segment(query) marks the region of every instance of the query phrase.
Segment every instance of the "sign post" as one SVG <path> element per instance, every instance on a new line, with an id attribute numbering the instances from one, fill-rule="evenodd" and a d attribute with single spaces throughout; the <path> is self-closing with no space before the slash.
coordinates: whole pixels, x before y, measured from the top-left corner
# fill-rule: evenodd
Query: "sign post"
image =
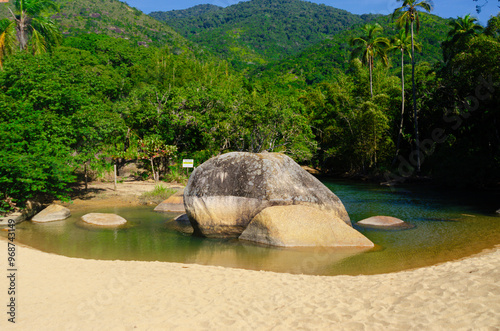
<path id="1" fill-rule="evenodd" d="M 187 176 L 189 174 L 188 169 L 190 168 L 194 168 L 194 160 L 192 159 L 183 159 L 183 168 L 186 168 L 186 172 Z"/>

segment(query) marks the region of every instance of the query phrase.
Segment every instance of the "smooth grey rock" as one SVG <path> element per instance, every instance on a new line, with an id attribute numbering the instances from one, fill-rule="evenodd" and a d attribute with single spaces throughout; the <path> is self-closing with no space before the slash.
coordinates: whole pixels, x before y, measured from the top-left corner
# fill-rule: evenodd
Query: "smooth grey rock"
<path id="1" fill-rule="evenodd" d="M 65 207 L 56 204 L 52 204 L 34 216 L 32 219 L 33 222 L 40 223 L 55 221 L 63 220 L 69 217 L 71 214 L 69 209 Z"/>
<path id="2" fill-rule="evenodd" d="M 408 223 L 400 219 L 394 217 L 386 216 L 374 216 L 357 222 L 356 225 L 363 227 L 371 228 L 390 229 L 406 229 L 415 227 L 413 225 Z"/>
<path id="3" fill-rule="evenodd" d="M 349 217 L 340 199 L 317 179 L 302 168 L 287 155 L 276 153 L 250 153 L 234 152 L 215 157 L 207 161 L 195 169 L 191 175 L 184 192 L 184 203 L 187 214 L 194 228 L 195 234 L 210 237 L 239 237 L 253 218 L 264 209 L 272 206 L 287 205 L 304 205 L 327 211 L 350 225 Z"/>
<path id="4" fill-rule="evenodd" d="M 94 225 L 108 227 L 115 227 L 123 225 L 127 223 L 127 220 L 120 216 L 115 214 L 107 213 L 88 213 L 90 214 L 83 215 L 81 219 L 85 222 Z"/>
<path id="5" fill-rule="evenodd" d="M 329 247 L 374 247 L 373 243 L 363 235 L 329 212 L 312 207 L 300 205 L 292 205 L 288 206 L 275 206 L 266 208 L 257 214 L 240 236 L 239 239 L 277 246 L 296 247 L 316 246 Z"/>

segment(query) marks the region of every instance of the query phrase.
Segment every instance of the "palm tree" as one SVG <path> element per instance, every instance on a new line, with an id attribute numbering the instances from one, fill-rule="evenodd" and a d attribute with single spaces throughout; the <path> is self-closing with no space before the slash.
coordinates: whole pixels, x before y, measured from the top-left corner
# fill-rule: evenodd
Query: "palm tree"
<path id="1" fill-rule="evenodd" d="M 14 47 L 16 39 L 15 29 L 15 25 L 10 23 L 12 22 L 7 19 L 2 19 L 0 22 L 0 69 L 3 68 L 3 59 L 14 52 Z"/>
<path id="2" fill-rule="evenodd" d="M 417 152 L 417 171 L 420 172 L 420 146 L 418 132 L 418 121 L 416 105 L 415 67 L 414 44 L 414 22 L 416 26 L 416 32 L 419 33 L 420 27 L 419 10 L 424 10 L 428 12 L 432 11 L 432 5 L 430 1 L 424 0 L 420 1 L 416 0 L 397 0 L 399 1 L 403 1 L 403 5 L 400 7 L 395 9 L 392 15 L 393 19 L 398 16 L 397 22 L 400 27 L 404 25 L 406 33 L 411 29 L 411 38 L 412 82 L 413 108 L 414 109 L 415 137 Z"/>
<path id="3" fill-rule="evenodd" d="M 396 152 L 394 160 L 394 163 L 399 153 L 399 148 L 402 135 L 404 117 L 405 105 L 405 92 L 404 88 L 405 84 L 404 77 L 404 57 L 405 51 L 411 57 L 411 36 L 407 34 L 405 30 L 401 29 L 396 36 L 392 39 L 390 48 L 393 50 L 397 50 L 401 52 L 401 83 L 402 97 L 401 114 L 401 118 L 398 135 L 396 147 Z M 413 45 L 417 50 L 421 51 L 421 45 L 417 43 Z"/>
<path id="4" fill-rule="evenodd" d="M 51 45 L 59 43 L 62 38 L 59 30 L 54 22 L 44 15 L 47 11 L 52 9 L 57 10 L 58 8 L 55 2 L 50 0 L 14 0 L 14 11 L 9 7 L 12 18 L 0 21 L 0 63 L 4 56 L 12 52 L 17 45 L 20 51 L 29 51 L 36 55 L 46 52 Z"/>
<path id="5" fill-rule="evenodd" d="M 351 46 L 355 47 L 352 53 L 353 58 L 361 55 L 363 63 L 369 66 L 370 80 L 370 90 L 371 98 L 373 98 L 373 78 L 372 74 L 375 58 L 378 57 L 383 61 L 384 65 L 388 65 L 388 60 L 386 52 L 389 45 L 389 39 L 381 37 L 376 37 L 377 34 L 383 31 L 383 28 L 377 23 L 374 24 L 366 24 L 361 28 L 365 32 L 364 36 L 351 39 Z"/>
<path id="6" fill-rule="evenodd" d="M 466 16 L 451 20 L 448 24 L 452 29 L 448 33 L 448 40 L 443 43 L 443 50 L 444 60 L 448 61 L 456 54 L 458 50 L 463 48 L 462 46 L 472 37 L 476 36 L 484 29 L 481 25 L 477 24 L 478 20 L 475 18 L 470 16 L 468 13 Z"/>

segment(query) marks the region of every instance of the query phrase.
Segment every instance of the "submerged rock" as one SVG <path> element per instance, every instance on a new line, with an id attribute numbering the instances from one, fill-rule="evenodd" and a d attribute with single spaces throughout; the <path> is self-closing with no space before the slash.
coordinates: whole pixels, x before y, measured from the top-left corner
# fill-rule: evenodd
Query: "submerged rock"
<path id="1" fill-rule="evenodd" d="M 374 216 L 369 218 L 362 220 L 355 224 L 362 227 L 372 228 L 389 229 L 405 229 L 412 228 L 415 226 L 395 217 L 385 216 Z"/>
<path id="2" fill-rule="evenodd" d="M 176 212 L 185 213 L 183 194 L 184 194 L 184 189 L 181 189 L 171 196 L 162 202 L 156 207 L 155 207 L 154 211 L 161 212 Z"/>
<path id="3" fill-rule="evenodd" d="M 242 233 L 253 218 L 264 209 L 272 206 L 287 205 L 304 205 L 327 211 L 350 225 L 349 217 L 340 199 L 316 178 L 303 169 L 289 157 L 279 153 L 248 153 L 234 152 L 212 158 L 195 169 L 190 178 L 184 192 L 184 204 L 188 215 L 196 234 L 211 237 L 237 237 Z"/>
<path id="4" fill-rule="evenodd" d="M 32 218 L 32 222 L 41 223 L 55 221 L 63 220 L 69 217 L 71 213 L 69 209 L 60 205 L 52 204 L 37 214 Z"/>
<path id="5" fill-rule="evenodd" d="M 194 231 L 192 226 L 187 215 L 188 214 L 182 214 L 175 218 L 175 219 L 171 220 L 166 223 L 166 227 L 183 233 L 191 235 Z"/>
<path id="6" fill-rule="evenodd" d="M 107 227 L 115 227 L 123 225 L 127 223 L 127 220 L 120 216 L 115 214 L 107 213 L 88 213 L 90 214 L 83 215 L 81 219 L 85 222 L 94 225 L 102 226 Z"/>
<path id="7" fill-rule="evenodd" d="M 251 221 L 239 239 L 251 241 L 270 245 L 292 247 L 301 246 L 346 247 L 375 247 L 371 241 L 337 217 L 328 212 L 313 207 L 297 205 L 290 206 L 275 206 L 264 209 Z"/>

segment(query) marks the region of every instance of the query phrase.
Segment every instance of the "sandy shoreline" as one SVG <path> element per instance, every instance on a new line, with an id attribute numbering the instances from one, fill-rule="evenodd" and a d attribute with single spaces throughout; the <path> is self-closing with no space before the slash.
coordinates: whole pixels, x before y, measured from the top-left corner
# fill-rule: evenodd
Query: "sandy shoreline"
<path id="1" fill-rule="evenodd" d="M 207 266 L 159 262 L 86 260 L 49 254 L 18 245 L 16 253 L 18 266 L 16 282 L 16 325 L 8 323 L 6 312 L 1 314 L 0 329 L 33 330 L 120 330 L 203 329 L 276 329 L 280 330 L 291 329 L 404 330 L 410 329 L 445 330 L 487 328 L 495 331 L 500 325 L 500 249 L 459 261 L 404 272 L 367 276 L 317 276 L 295 275 Z M 3 271 L 7 269 L 7 242 L 3 237 L 0 241 L 0 258 Z M 0 284 L 3 306 L 6 311 L 8 280 L 4 275 Z"/>
<path id="2" fill-rule="evenodd" d="M 9 323 L 7 311 L 9 280 L 6 276 L 0 277 L 0 297 L 3 310 L 0 315 L 0 330 L 164 330 L 168 329 L 267 330 L 325 329 L 362 330 L 444 330 L 469 329 L 498 330 L 500 326 L 500 247 L 466 259 L 403 272 L 365 276 L 315 276 L 286 274 L 177 263 L 132 261 L 104 261 L 73 258 L 46 253 L 25 246 L 16 246 L 16 324 Z M 129 192 L 114 195 L 106 189 L 95 196 L 74 202 L 73 208 L 92 203 L 138 203 Z M 0 236 L 0 267 L 7 276 L 7 240 Z M 133 191 L 139 192 L 155 186 L 149 183 Z"/>

